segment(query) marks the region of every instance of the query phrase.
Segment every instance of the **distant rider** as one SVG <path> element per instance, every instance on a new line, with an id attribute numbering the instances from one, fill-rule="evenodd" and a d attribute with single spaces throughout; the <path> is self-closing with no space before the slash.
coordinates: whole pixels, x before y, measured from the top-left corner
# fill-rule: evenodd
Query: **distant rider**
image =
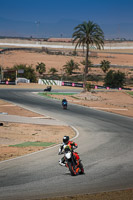
<path id="1" fill-rule="evenodd" d="M 67 101 L 68 100 L 64 99 L 62 101 L 62 106 L 65 105 L 67 105 Z"/>

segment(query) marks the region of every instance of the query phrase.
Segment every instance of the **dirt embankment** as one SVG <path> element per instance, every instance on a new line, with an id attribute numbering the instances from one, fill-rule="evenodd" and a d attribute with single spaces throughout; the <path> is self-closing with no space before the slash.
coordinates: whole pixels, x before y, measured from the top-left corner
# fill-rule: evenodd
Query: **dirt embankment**
<path id="1" fill-rule="evenodd" d="M 46 143 L 57 144 L 62 143 L 62 139 L 64 135 L 69 135 L 70 137 L 71 138 L 75 136 L 75 131 L 70 127 L 66 126 L 52 125 L 52 121 L 50 125 L 27 124 L 19 123 L 4 122 L 0 121 L 3 125 L 4 126 L 0 126 L 0 161 L 5 160 L 12 158 L 30 153 L 41 150 L 47 147 L 43 146 L 24 146 L 20 147 L 16 146 L 9 146 L 12 145 L 16 145 L 21 144 L 27 142 L 42 142 Z M 28 117 L 33 118 L 42 118 L 42 117 L 47 119 L 47 117 L 38 114 L 22 108 L 10 103 L 0 100 L 0 115 L 16 115 Z"/>
<path id="2" fill-rule="evenodd" d="M 130 117 L 133 117 L 133 96 L 129 95 L 126 91 L 116 91 L 111 90 L 109 91 L 105 90 L 101 92 L 100 92 L 97 90 L 93 92 L 88 92 L 84 93 L 84 92 L 79 94 L 71 95 L 70 96 L 50 94 L 51 97 L 56 98 L 61 100 L 65 97 L 68 101 L 68 105 L 69 107 L 69 102 L 89 107 L 94 109 L 101 110 L 118 114 Z"/>

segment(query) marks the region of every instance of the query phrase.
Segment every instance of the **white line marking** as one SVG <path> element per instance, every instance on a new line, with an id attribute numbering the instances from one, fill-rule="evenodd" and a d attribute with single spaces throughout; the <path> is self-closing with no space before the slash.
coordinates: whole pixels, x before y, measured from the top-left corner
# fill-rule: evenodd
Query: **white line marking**
<path id="1" fill-rule="evenodd" d="M 10 107 L 14 106 L 13 107 L 17 105 L 0 105 L 0 107 L 5 106 L 12 106 Z"/>
<path id="2" fill-rule="evenodd" d="M 30 118 L 41 119 L 50 119 L 52 118 L 45 117 L 41 116 L 43 117 L 32 117 Z"/>
<path id="3" fill-rule="evenodd" d="M 117 108 L 109 108 L 97 107 L 90 107 L 88 108 L 99 109 L 104 109 L 117 110 L 125 110 L 125 111 L 129 109 L 123 109 L 119 108 L 121 109 Z"/>

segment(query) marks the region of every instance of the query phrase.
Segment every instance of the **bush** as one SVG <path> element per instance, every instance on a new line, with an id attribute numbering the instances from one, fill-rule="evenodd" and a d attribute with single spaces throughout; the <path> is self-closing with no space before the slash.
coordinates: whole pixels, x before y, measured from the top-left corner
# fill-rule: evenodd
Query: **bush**
<path id="1" fill-rule="evenodd" d="M 35 70 L 32 68 L 32 65 L 29 65 L 28 67 L 24 64 L 18 64 L 20 65 L 15 65 L 13 68 L 13 69 L 18 70 L 23 69 L 24 71 L 25 72 L 20 74 L 18 73 L 17 77 L 20 78 L 18 77 L 29 79 L 31 83 L 32 82 L 36 82 L 37 81 L 36 76 Z"/>
<path id="2" fill-rule="evenodd" d="M 90 83 L 87 83 L 85 86 L 87 90 L 87 91 L 91 91 L 92 86 L 91 85 Z"/>
<path id="3" fill-rule="evenodd" d="M 103 76 L 102 75 L 98 75 L 92 74 L 94 75 L 89 74 L 87 77 L 87 81 L 94 81 L 98 82 L 99 81 L 103 81 Z"/>
<path id="4" fill-rule="evenodd" d="M 123 87 L 123 86 L 125 82 L 125 74 L 119 71 L 116 72 L 112 70 L 110 70 L 105 77 L 104 81 L 104 85 L 109 87 L 116 88 Z"/>

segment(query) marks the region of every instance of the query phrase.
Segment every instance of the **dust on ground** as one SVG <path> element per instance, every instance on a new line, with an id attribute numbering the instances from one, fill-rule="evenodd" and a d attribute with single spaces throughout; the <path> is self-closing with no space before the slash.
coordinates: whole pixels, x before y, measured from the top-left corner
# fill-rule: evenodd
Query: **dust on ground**
<path id="1" fill-rule="evenodd" d="M 100 92 L 97 90 L 96 90 L 92 92 L 82 92 L 78 94 L 66 96 L 65 95 L 47 94 L 50 96 L 61 100 L 64 98 L 66 98 L 68 102 L 68 106 L 69 106 L 69 102 L 72 103 L 78 104 L 92 108 L 97 110 L 101 110 L 118 114 L 130 117 L 133 117 L 133 96 L 129 95 L 126 91 L 116 91 L 111 90 L 109 91 L 105 90 L 101 92 Z"/>
<path id="2" fill-rule="evenodd" d="M 84 59 L 84 57 L 80 56 L 75 56 L 57 55 L 53 55 L 47 54 L 44 52 L 41 53 L 37 52 L 33 52 L 26 50 L 27 51 L 21 50 L 13 50 L 8 51 L 3 53 L 5 54 L 1 55 L 2 59 L 2 66 L 5 67 L 13 67 L 14 65 L 21 64 L 32 65 L 33 69 L 38 63 L 42 62 L 46 64 L 46 69 L 48 72 L 50 68 L 53 67 L 60 71 L 64 64 L 65 66 L 66 62 L 72 59 L 76 62 L 81 63 Z M 101 61 L 105 59 L 106 60 L 107 60 L 113 65 L 118 65 L 133 66 L 133 58 L 132 54 L 122 54 L 117 52 L 117 54 L 113 53 L 114 52 L 109 53 L 105 52 L 98 52 L 96 57 L 90 57 L 91 62 L 94 64 L 100 64 Z M 80 67 L 84 67 L 81 65 L 80 63 Z"/>
<path id="3" fill-rule="evenodd" d="M 16 105 L 17 104 L 12 104 L 8 102 L 1 100 L 0 101 L 0 113 L 12 115 L 16 115 L 30 117 L 39 117 L 43 116 L 37 113 L 32 112 L 29 110 L 23 109 L 23 108 Z M 2 85 L 1 86 L 2 88 Z"/>
<path id="4" fill-rule="evenodd" d="M 71 139 L 75 134 L 74 130 L 72 128 L 64 126 L 53 126 L 43 125 L 25 124 L 15 123 L 3 122 L 3 126 L 0 127 L 0 161 L 5 160 L 30 153 L 44 149 L 45 147 L 37 146 L 23 147 L 19 147 L 11 146 L 9 145 L 21 144 L 25 142 L 45 142 L 57 144 L 62 143 L 62 139 L 64 135 L 69 135 Z"/>
<path id="5" fill-rule="evenodd" d="M 30 153 L 44 149 L 45 147 L 36 146 L 24 147 L 12 147 L 8 145 L 12 145 L 19 144 L 25 142 L 48 142 L 57 144 L 62 143 L 62 139 L 64 135 L 69 135 L 70 137 L 71 138 L 75 136 L 75 132 L 72 128 L 68 126 L 50 125 L 44 125 L 26 124 L 18 123 L 4 122 L 0 122 L 3 123 L 3 126 L 0 126 L 0 161 L 5 160 L 12 158 Z M 42 117 L 46 117 L 25 109 L 8 102 L 1 100 L 0 101 L 0 113 L 3 114 L 17 115 L 21 116 L 32 117 Z"/>
<path id="6" fill-rule="evenodd" d="M 133 200 L 133 189 L 128 189 L 126 190 L 114 191 L 108 192 L 104 192 L 93 194 L 88 194 L 78 195 L 72 196 L 60 197 L 48 198 L 40 199 L 43 200 L 69 200 L 73 199 L 74 200 Z"/>

